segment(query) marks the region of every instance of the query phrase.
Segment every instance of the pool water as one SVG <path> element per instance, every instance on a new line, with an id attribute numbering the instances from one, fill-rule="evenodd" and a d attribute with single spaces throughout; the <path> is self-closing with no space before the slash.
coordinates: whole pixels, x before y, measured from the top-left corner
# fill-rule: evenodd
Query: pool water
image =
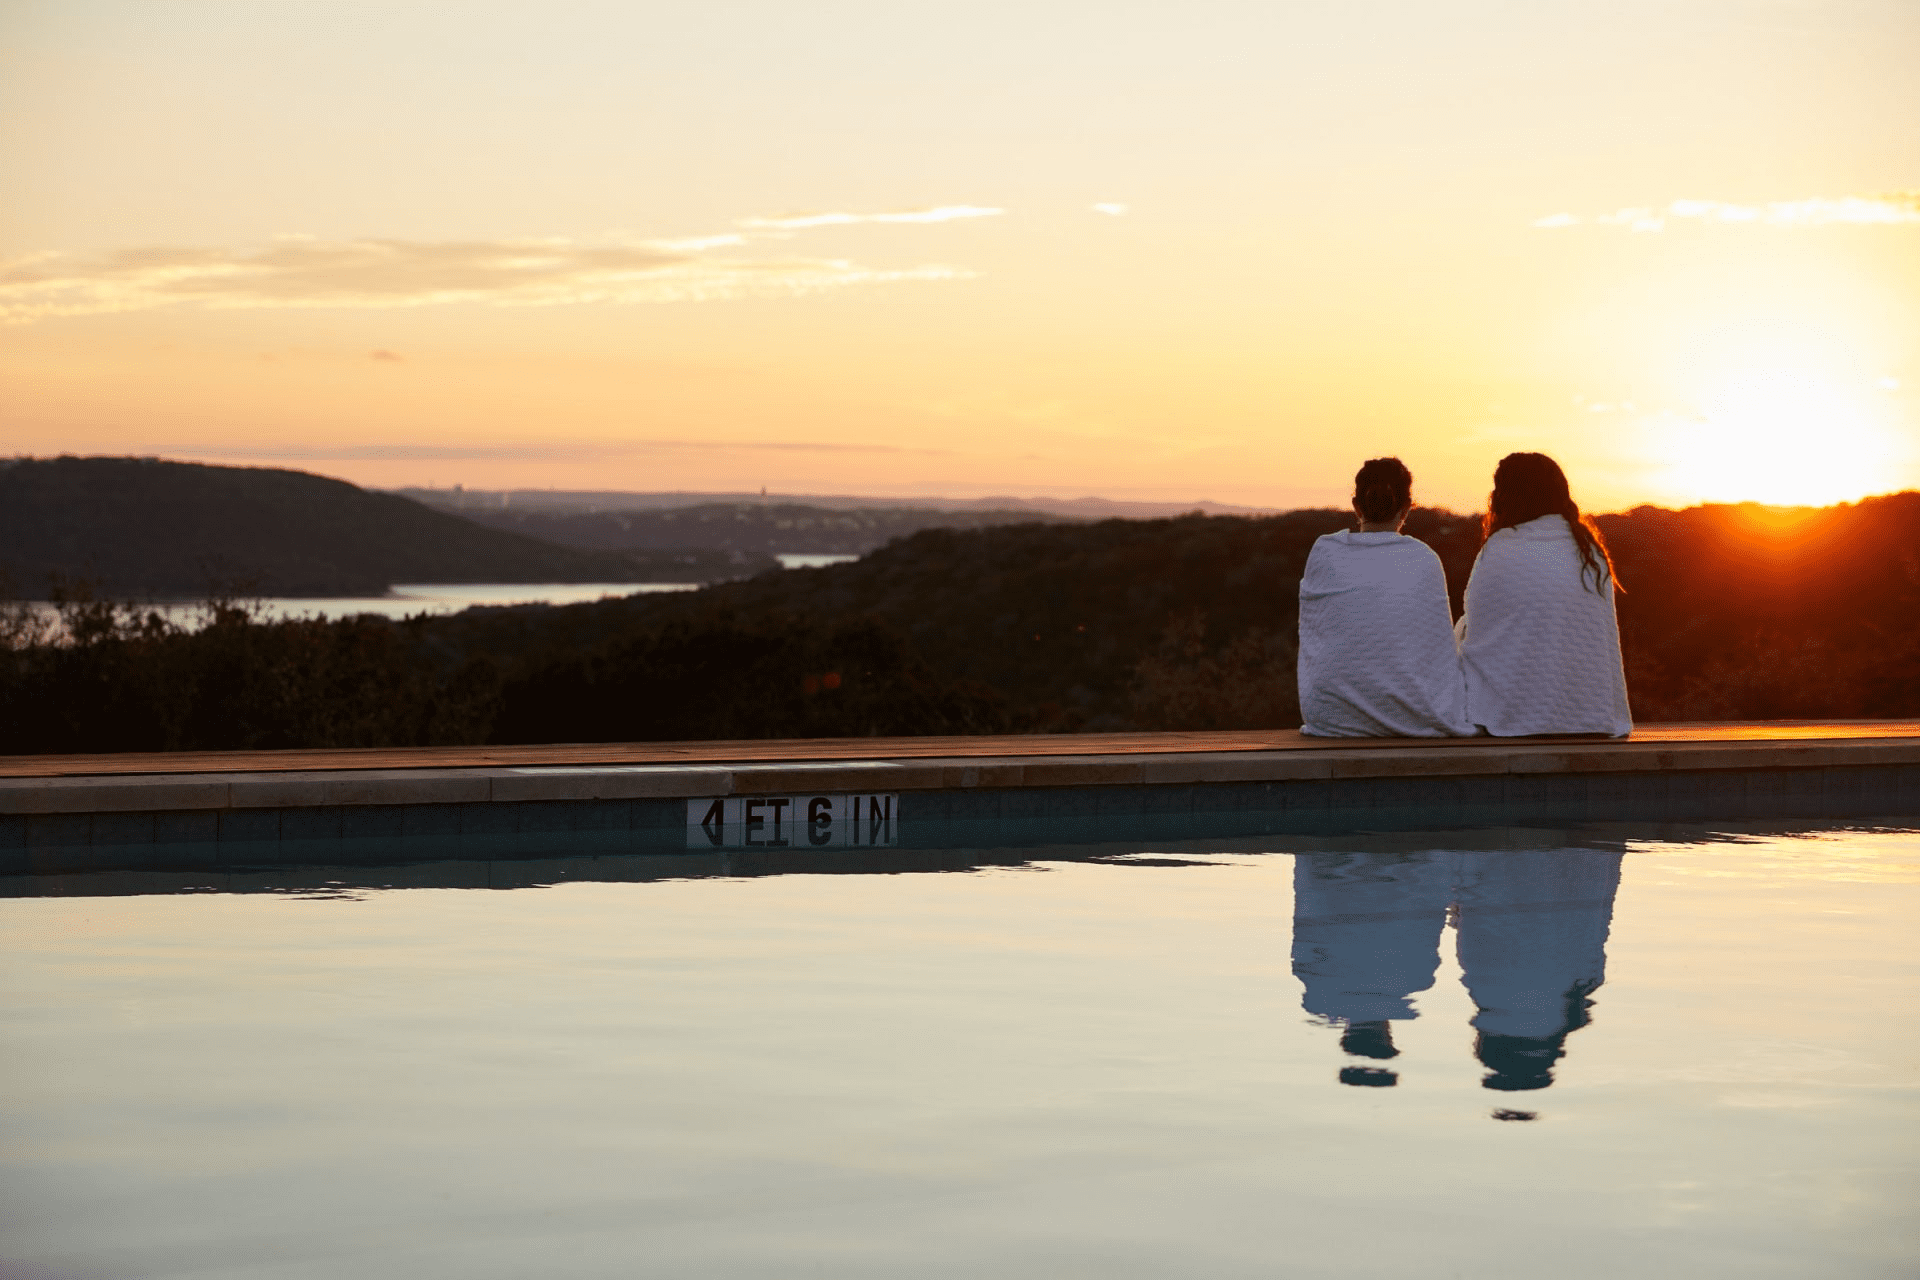
<path id="1" fill-rule="evenodd" d="M 911 874 L 787 874 L 490 890 L 418 889 L 0 900 L 1 1275 L 38 1278 L 665 1277 L 682 1280 L 1148 1277 L 1902 1277 L 1914 1274 L 1920 833 L 1890 828 L 1731 836 L 1702 829 L 1694 839 L 1618 840 L 1515 831 L 1345 838 L 1265 852 L 1152 851 Z"/>

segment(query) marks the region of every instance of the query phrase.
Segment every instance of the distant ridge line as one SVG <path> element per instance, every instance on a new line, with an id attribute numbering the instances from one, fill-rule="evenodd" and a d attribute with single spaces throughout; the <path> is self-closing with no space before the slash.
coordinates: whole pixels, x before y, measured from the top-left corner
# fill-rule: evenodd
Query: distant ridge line
<path id="1" fill-rule="evenodd" d="M 656 492 L 535 489 L 487 490 L 406 486 L 384 491 L 444 508 L 504 506 L 529 510 L 580 511 L 658 510 L 722 503 L 798 504 L 833 510 L 885 508 L 954 511 L 1029 511 L 1091 519 L 1114 518 L 1158 518 L 1199 511 L 1209 515 L 1259 515 L 1279 513 L 1281 508 L 1227 504 L 1205 499 L 1181 502 L 1153 502 L 1087 497 L 1073 498 L 994 496 L 967 499 L 921 496 L 868 496 L 783 493 L 666 491 Z"/>

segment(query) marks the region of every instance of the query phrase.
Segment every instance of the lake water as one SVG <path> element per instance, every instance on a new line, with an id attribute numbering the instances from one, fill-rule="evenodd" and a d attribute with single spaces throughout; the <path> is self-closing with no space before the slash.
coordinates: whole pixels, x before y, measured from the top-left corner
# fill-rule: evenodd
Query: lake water
<path id="1" fill-rule="evenodd" d="M 543 603 L 561 605 L 639 594 L 698 590 L 700 583 L 548 583 L 544 584 L 396 584 L 388 595 L 357 597 L 266 597 L 259 601 L 263 616 L 274 619 L 312 616 L 331 619 L 372 614 L 398 619 L 420 615 L 448 615 L 473 607 Z M 857 560 L 857 555 L 778 554 L 777 558 L 785 569 L 814 568 Z M 198 619 L 200 607 L 195 604 L 157 605 L 158 611 L 186 624 Z"/>
<path id="2" fill-rule="evenodd" d="M 472 607 L 542 603 L 560 605 L 649 593 L 698 590 L 699 584 L 629 584 L 591 583 L 583 584 L 396 584 L 389 595 L 377 597 L 311 598 L 270 597 L 261 601 L 263 614 L 272 618 L 315 616 L 334 619 L 372 613 L 396 619 L 424 614 L 439 615 L 456 613 Z"/>
<path id="3" fill-rule="evenodd" d="M 498 890 L 404 889 L 0 900 L 2 1274 L 35 1278 L 670 1277 L 674 1280 L 1416 1277 L 1889 1278 L 1915 1274 L 1920 833 L 1880 828 L 1732 838 L 1701 828 L 1698 838 L 1614 841 L 1508 831 L 1336 839 L 1314 852 L 1139 852 L 1096 860 L 983 850 L 971 871 L 698 878 Z"/>

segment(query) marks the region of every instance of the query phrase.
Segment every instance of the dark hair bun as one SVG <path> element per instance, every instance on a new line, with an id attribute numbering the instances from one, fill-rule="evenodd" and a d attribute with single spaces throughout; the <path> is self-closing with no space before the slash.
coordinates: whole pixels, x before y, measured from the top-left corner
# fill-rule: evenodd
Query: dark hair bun
<path id="1" fill-rule="evenodd" d="M 1380 523 L 1390 521 L 1402 510 L 1411 504 L 1411 473 L 1399 459 L 1390 456 L 1367 461 L 1355 476 L 1354 504 L 1365 522 Z"/>

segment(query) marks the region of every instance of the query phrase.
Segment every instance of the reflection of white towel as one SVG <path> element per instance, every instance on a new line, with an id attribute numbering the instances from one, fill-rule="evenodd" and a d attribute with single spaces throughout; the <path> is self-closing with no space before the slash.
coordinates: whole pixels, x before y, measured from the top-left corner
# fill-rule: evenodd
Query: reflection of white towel
<path id="1" fill-rule="evenodd" d="M 1562 1035 L 1586 1021 L 1586 998 L 1605 981 L 1605 951 L 1623 855 L 1582 848 L 1537 851 L 1376 853 L 1305 853 L 1296 855 L 1292 969 L 1302 985 L 1305 1011 L 1349 1023 L 1417 1017 L 1410 997 L 1433 986 L 1438 965 L 1440 937 L 1450 903 L 1457 909 L 1456 947 L 1465 983 L 1478 1011 L 1471 1025 L 1485 1033 L 1539 1039 Z"/>
<path id="2" fill-rule="evenodd" d="M 1486 1033 L 1536 1038 L 1558 1036 L 1585 1023 L 1584 998 L 1604 982 L 1605 948 L 1621 867 L 1621 854 L 1576 850 L 1489 852 L 1460 854 L 1457 947 L 1464 980 L 1478 1010 L 1472 1026 Z"/>
<path id="3" fill-rule="evenodd" d="M 1610 578 L 1594 591 L 1592 571 L 1584 571 L 1574 538 L 1563 516 L 1552 514 L 1493 534 L 1480 552 L 1467 587 L 1465 612 L 1459 624 L 1470 720 L 1497 736 L 1557 733 L 1629 734 L 1631 724 Z"/>
<path id="4" fill-rule="evenodd" d="M 1343 532 L 1320 537 L 1313 546 L 1299 589 L 1298 684 L 1304 734 L 1333 737 L 1472 735 L 1457 649 L 1451 626 L 1444 572 L 1436 554 L 1419 540 L 1389 532 Z"/>
<path id="5" fill-rule="evenodd" d="M 1304 985 L 1303 1005 L 1307 1012 L 1350 1023 L 1414 1018 L 1410 995 L 1432 987 L 1439 962 L 1438 945 L 1452 891 L 1453 864 L 1446 854 L 1422 852 L 1409 855 L 1324 853 L 1296 855 L 1292 970 Z"/>

